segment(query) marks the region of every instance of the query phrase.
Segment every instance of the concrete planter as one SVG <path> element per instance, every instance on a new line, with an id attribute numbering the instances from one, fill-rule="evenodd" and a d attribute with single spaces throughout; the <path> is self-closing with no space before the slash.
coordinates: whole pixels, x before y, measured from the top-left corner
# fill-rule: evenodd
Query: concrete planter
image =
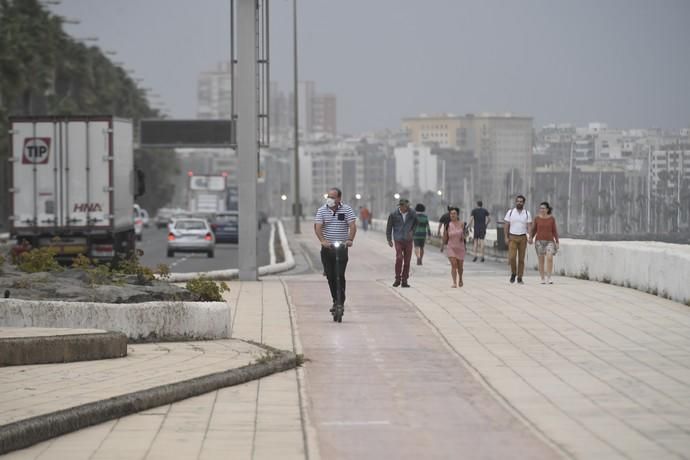
<path id="1" fill-rule="evenodd" d="M 227 338 L 231 335 L 230 326 L 231 306 L 224 302 L 152 302 L 129 304 L 51 301 L 31 301 L 15 299 L 0 299 L 0 326 L 11 327 L 38 327 L 98 329 L 125 333 L 130 341 L 205 340 Z"/>

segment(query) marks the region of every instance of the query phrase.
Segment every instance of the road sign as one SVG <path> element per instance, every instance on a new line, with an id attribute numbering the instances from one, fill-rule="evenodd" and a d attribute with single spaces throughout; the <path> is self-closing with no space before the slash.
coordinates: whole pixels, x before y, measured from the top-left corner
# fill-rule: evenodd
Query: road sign
<path id="1" fill-rule="evenodd" d="M 146 119 L 140 121 L 140 148 L 231 148 L 236 147 L 235 122 L 231 120 L 180 120 Z"/>
<path id="2" fill-rule="evenodd" d="M 24 143 L 22 159 L 22 164 L 48 164 L 49 156 L 50 152 L 51 138 L 41 137 L 33 137 L 29 138 L 25 138 Z"/>

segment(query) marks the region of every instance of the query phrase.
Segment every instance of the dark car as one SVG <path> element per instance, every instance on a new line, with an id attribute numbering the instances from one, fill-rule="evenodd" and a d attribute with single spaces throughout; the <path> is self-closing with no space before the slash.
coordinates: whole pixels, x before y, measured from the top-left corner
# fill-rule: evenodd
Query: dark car
<path id="1" fill-rule="evenodd" d="M 229 211 L 225 212 L 220 212 L 216 214 L 211 222 L 211 226 L 216 238 L 216 242 L 221 242 L 238 243 L 239 224 L 239 219 L 238 212 L 234 211 Z"/>

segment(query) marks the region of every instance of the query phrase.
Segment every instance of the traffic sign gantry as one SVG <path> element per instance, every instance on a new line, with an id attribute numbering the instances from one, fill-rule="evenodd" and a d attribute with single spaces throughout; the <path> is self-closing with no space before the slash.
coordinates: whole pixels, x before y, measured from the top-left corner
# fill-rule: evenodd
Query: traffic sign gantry
<path id="1" fill-rule="evenodd" d="M 140 121 L 140 148 L 233 148 L 237 146 L 235 121 L 227 119 L 197 120 L 192 119 L 188 120 L 181 119 L 179 120 L 145 119 Z"/>

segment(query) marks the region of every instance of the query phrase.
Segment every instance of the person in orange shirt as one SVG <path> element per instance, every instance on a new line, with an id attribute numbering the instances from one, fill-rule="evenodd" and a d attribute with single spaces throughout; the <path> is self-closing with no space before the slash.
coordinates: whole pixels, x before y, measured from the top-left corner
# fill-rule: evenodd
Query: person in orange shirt
<path id="1" fill-rule="evenodd" d="M 529 241 L 530 245 L 534 240 L 536 250 L 538 257 L 538 266 L 541 279 L 541 284 L 553 284 L 552 278 L 553 266 L 553 256 L 557 253 L 559 246 L 559 242 L 556 221 L 552 215 L 552 209 L 548 202 L 541 202 L 539 209 L 539 214 L 534 220 L 531 227 Z"/>
<path id="2" fill-rule="evenodd" d="M 367 231 L 370 223 L 371 215 L 370 210 L 366 207 L 361 207 L 359 208 L 360 220 L 361 224 L 364 231 Z"/>

